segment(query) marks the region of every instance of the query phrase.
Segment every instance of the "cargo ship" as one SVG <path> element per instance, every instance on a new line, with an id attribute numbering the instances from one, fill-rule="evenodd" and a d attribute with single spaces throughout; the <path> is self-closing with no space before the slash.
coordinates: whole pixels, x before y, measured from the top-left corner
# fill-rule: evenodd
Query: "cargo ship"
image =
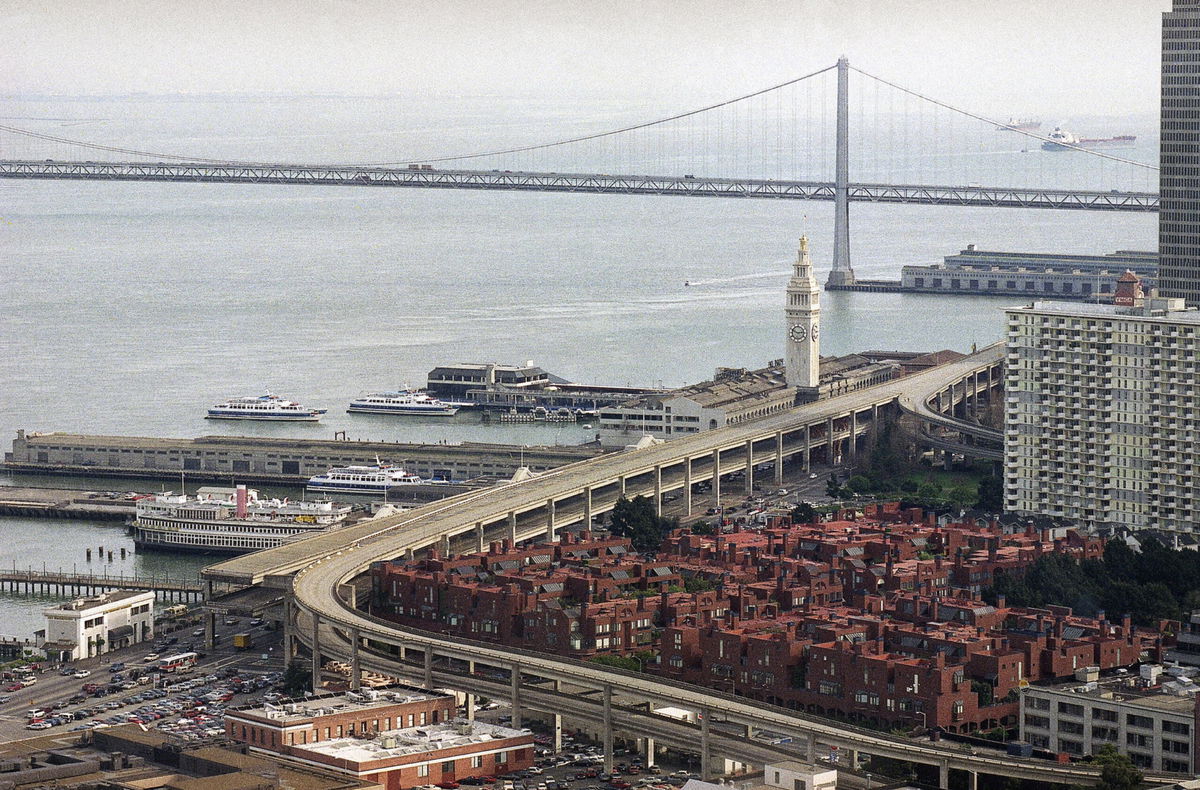
<path id="1" fill-rule="evenodd" d="M 997 131 L 1011 131 L 1034 132 L 1038 131 L 1042 125 L 1040 121 L 1031 119 L 1016 119 L 1010 118 L 1009 122 L 995 126 Z"/>
<path id="2" fill-rule="evenodd" d="M 1080 138 L 1070 132 L 1057 126 L 1042 144 L 1042 149 L 1048 151 L 1057 151 L 1081 149 L 1115 148 L 1132 147 L 1136 142 L 1136 135 L 1120 135 L 1108 138 Z"/>

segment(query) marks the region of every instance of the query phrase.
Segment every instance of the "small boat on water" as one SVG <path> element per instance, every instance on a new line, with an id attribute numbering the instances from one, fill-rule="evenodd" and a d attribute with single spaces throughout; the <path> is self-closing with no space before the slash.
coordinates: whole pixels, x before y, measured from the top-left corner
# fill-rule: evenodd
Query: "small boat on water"
<path id="1" fill-rule="evenodd" d="M 324 409 L 312 409 L 268 392 L 264 395 L 233 398 L 218 404 L 209 409 L 206 415 L 207 419 L 265 420 L 272 421 L 317 421 L 328 411 Z"/>
<path id="2" fill-rule="evenodd" d="M 401 391 L 372 393 L 353 400 L 349 405 L 347 412 L 428 416 L 452 416 L 457 413 L 459 407 L 444 402 L 426 393 L 406 389 Z"/>
<path id="3" fill-rule="evenodd" d="M 426 480 L 402 468 L 380 463 L 372 466 L 352 466 L 333 468 L 322 474 L 311 476 L 305 488 L 308 492 L 378 495 L 387 496 L 388 492 L 423 484 L 445 484 L 443 480 Z"/>

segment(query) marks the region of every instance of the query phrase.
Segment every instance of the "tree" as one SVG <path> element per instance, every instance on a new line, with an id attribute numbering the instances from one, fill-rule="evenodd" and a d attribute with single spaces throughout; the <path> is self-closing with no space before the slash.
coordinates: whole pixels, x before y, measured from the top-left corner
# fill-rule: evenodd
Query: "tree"
<path id="1" fill-rule="evenodd" d="M 867 477 L 863 475 L 853 475 L 847 482 L 846 487 L 855 493 L 867 493 L 872 487 L 871 480 Z"/>
<path id="2" fill-rule="evenodd" d="M 643 496 L 639 495 L 630 500 L 622 496 L 614 505 L 610 518 L 610 531 L 614 536 L 628 538 L 635 550 L 641 553 L 657 551 L 666 532 L 678 526 L 677 519 L 660 518 L 654 511 L 652 501 Z"/>
<path id="3" fill-rule="evenodd" d="M 1003 481 L 999 476 L 993 475 L 982 479 L 978 485 L 978 495 L 975 507 L 990 513 L 1000 513 L 1004 510 L 1003 497 Z"/>
<path id="4" fill-rule="evenodd" d="M 1129 757 L 1118 752 L 1117 748 L 1111 744 L 1106 744 L 1093 756 L 1093 763 L 1101 766 L 1100 780 L 1096 787 L 1102 790 L 1134 790 L 1142 783 L 1143 775 L 1132 763 Z"/>
<path id="5" fill-rule="evenodd" d="M 690 530 L 692 534 L 705 536 L 715 534 L 716 531 L 713 525 L 705 521 L 701 520 L 691 525 Z"/>
<path id="6" fill-rule="evenodd" d="M 817 511 L 809 502 L 800 502 L 792 510 L 790 516 L 793 524 L 809 524 L 814 522 L 817 517 Z M 1199 604 L 1196 608 L 1200 608 Z"/>
<path id="7" fill-rule="evenodd" d="M 300 696 L 310 689 L 312 677 L 310 670 L 303 661 L 294 658 L 288 665 L 285 671 L 281 683 L 286 694 L 293 697 Z"/>

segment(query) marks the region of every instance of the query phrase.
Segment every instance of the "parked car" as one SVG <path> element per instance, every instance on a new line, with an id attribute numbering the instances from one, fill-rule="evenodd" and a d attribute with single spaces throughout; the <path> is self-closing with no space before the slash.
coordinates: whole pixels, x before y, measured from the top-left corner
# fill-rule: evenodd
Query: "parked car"
<path id="1" fill-rule="evenodd" d="M 85 669 L 79 669 L 72 673 L 73 677 L 78 678 L 84 678 L 90 676 L 91 672 Z"/>

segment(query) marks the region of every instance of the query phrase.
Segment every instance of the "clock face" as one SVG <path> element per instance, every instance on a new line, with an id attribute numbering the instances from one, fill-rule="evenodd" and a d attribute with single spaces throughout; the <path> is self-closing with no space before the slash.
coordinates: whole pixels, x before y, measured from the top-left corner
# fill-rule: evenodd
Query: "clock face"
<path id="1" fill-rule="evenodd" d="M 807 336 L 807 331 L 804 325 L 796 324 L 790 328 L 790 335 L 793 340 L 800 341 L 804 340 Z"/>
<path id="2" fill-rule="evenodd" d="M 819 330 L 817 323 L 813 323 L 811 330 L 811 336 L 815 341 L 818 337 Z"/>

